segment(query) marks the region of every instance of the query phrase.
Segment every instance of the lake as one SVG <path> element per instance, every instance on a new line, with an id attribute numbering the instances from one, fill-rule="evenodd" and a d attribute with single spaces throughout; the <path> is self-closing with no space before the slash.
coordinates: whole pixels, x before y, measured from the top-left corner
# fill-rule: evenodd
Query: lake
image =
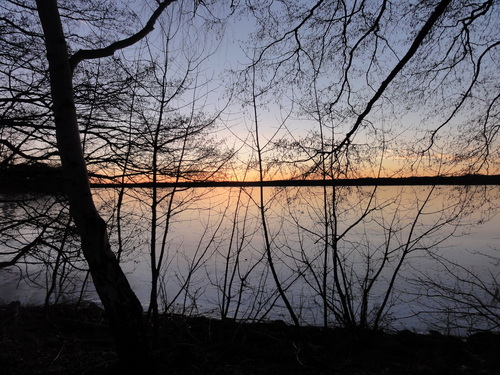
<path id="1" fill-rule="evenodd" d="M 93 190 L 97 204 L 110 229 L 110 239 L 132 286 L 147 311 L 151 296 L 152 264 L 159 269 L 157 298 L 161 311 L 249 320 L 282 320 L 290 324 L 293 315 L 303 324 L 338 326 L 360 325 L 389 329 L 408 329 L 420 332 L 432 330 L 461 335 L 480 329 L 497 329 L 500 321 L 499 289 L 500 271 L 499 227 L 500 186 L 336 186 L 264 187 L 262 197 L 258 187 L 195 188 L 187 189 L 161 188 L 154 195 L 151 189 L 126 188 L 120 198 L 120 189 L 102 188 Z M 2 219 L 0 262 L 6 262 L 35 239 L 40 239 L 18 261 L 18 265 L 0 268 L 0 302 L 18 301 L 28 304 L 43 304 L 46 299 L 52 301 L 81 300 L 99 302 L 85 270 L 73 228 L 69 224 L 64 202 L 50 196 L 3 196 L 1 205 Z M 285 298 L 291 304 L 292 312 L 286 307 Z"/>

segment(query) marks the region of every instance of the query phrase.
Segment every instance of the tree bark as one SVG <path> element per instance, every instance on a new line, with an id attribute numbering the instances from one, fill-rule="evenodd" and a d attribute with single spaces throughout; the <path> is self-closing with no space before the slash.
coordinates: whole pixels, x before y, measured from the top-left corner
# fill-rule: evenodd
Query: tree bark
<path id="1" fill-rule="evenodd" d="M 143 317 L 143 308 L 131 288 L 109 244 L 106 224 L 97 211 L 92 196 L 80 139 L 73 93 L 72 74 L 67 47 L 56 0 L 36 0 L 37 8 L 44 34 L 49 67 L 53 112 L 56 129 L 57 145 L 61 160 L 66 190 L 70 205 L 71 213 L 80 234 L 83 253 L 88 263 L 96 290 L 104 306 L 115 339 L 120 362 L 127 370 L 142 368 L 148 363 L 149 347 Z"/>

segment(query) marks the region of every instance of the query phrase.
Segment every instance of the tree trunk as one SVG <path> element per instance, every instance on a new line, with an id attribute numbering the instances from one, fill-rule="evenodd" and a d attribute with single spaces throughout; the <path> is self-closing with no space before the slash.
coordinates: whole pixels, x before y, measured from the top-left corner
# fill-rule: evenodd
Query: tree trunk
<path id="1" fill-rule="evenodd" d="M 81 236 L 82 249 L 90 270 L 96 290 L 103 304 L 116 341 L 117 350 L 121 364 L 128 369 L 139 368 L 147 364 L 149 349 L 143 317 L 142 307 L 130 286 L 115 256 L 111 250 L 107 234 L 106 224 L 97 211 L 92 198 L 89 181 L 82 149 L 73 94 L 72 75 L 67 48 L 56 0 L 36 0 L 37 7 L 44 34 L 48 60 L 53 108 L 56 129 L 57 145 L 60 155 L 65 182 L 66 191 L 69 201 L 72 216 Z"/>

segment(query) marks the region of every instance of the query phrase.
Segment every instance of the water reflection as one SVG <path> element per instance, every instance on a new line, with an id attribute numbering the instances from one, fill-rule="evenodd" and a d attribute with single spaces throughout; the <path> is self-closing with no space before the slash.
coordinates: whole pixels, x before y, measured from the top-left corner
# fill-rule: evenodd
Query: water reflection
<path id="1" fill-rule="evenodd" d="M 448 329 L 452 333 L 463 333 L 466 329 L 498 326 L 498 240 L 500 189 L 496 186 L 385 186 L 381 187 L 303 187 L 265 188 L 264 210 L 269 228 L 271 250 L 281 284 L 301 322 L 320 325 L 350 325 L 402 329 Z M 197 188 L 193 189 L 159 189 L 156 203 L 149 189 L 128 189 L 123 191 L 122 206 L 117 210 L 119 189 L 100 189 L 95 191 L 100 210 L 107 220 L 114 249 L 120 249 L 120 259 L 134 289 L 147 311 L 153 294 L 158 301 L 161 310 L 242 319 L 282 319 L 289 322 L 289 314 L 278 294 L 267 263 L 259 205 L 258 188 Z M 3 207 L 5 224 L 14 216 L 20 221 L 15 230 L 2 230 L 2 261 L 12 258 L 12 249 L 19 249 L 36 239 L 44 228 L 48 239 L 36 244 L 36 251 L 30 251 L 16 267 L 3 267 L 0 274 L 4 281 L 0 299 L 43 304 L 50 289 L 50 300 L 69 298 L 97 299 L 88 282 L 72 232 L 62 203 L 54 198 L 43 197 L 30 200 L 29 211 L 21 205 Z M 152 263 L 158 267 L 157 293 L 151 293 Z M 23 223 L 26 217 L 45 216 L 51 218 L 47 222 Z M 152 242 L 155 250 L 151 257 Z"/>

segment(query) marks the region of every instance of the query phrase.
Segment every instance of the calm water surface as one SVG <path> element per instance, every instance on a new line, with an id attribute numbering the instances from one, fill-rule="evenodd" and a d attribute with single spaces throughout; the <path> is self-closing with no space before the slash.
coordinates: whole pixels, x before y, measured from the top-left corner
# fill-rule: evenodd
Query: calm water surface
<path id="1" fill-rule="evenodd" d="M 276 281 L 271 274 L 267 254 L 269 250 L 281 284 L 302 323 L 339 325 L 338 313 L 346 306 L 355 318 L 363 315 L 372 323 L 383 305 L 380 326 L 394 329 L 406 328 L 421 331 L 436 329 L 462 334 L 470 328 L 488 328 L 498 324 L 499 239 L 500 217 L 500 188 L 496 186 L 391 186 L 387 187 L 304 187 L 264 188 L 264 202 L 260 201 L 259 188 L 200 188 L 185 190 L 159 189 L 155 216 L 151 189 L 127 189 L 119 213 L 116 207 L 119 191 L 114 189 L 94 190 L 100 211 L 108 221 L 113 250 L 121 249 L 121 262 L 136 293 L 146 310 L 149 304 L 151 286 L 152 242 L 154 246 L 156 264 L 161 261 L 158 297 L 162 308 L 175 312 L 234 317 L 238 319 L 280 319 L 290 322 L 290 316 L 276 290 Z M 52 285 L 53 264 L 58 252 L 50 247 L 24 259 L 19 266 L 0 269 L 0 299 L 4 302 L 19 300 L 24 303 L 39 304 L 45 300 L 47 287 L 53 286 L 52 300 L 74 299 L 81 295 L 86 301 L 98 301 L 84 270 L 84 263 L 64 264 L 55 271 L 61 275 Z M 35 226 L 19 225 L 16 236 L 3 237 L 2 260 L 10 259 L 9 251 L 20 248 L 40 233 Z M 50 198 L 44 197 L 30 203 L 31 213 L 46 210 L 53 214 L 62 208 Z M 3 218 L 26 215 L 27 210 L 19 206 L 3 203 Z M 77 242 L 66 238 L 64 248 L 74 250 L 74 259 L 78 259 Z M 471 301 L 489 306 L 490 318 L 471 305 Z M 268 234 L 268 242 L 264 234 L 260 207 L 263 202 Z"/>

